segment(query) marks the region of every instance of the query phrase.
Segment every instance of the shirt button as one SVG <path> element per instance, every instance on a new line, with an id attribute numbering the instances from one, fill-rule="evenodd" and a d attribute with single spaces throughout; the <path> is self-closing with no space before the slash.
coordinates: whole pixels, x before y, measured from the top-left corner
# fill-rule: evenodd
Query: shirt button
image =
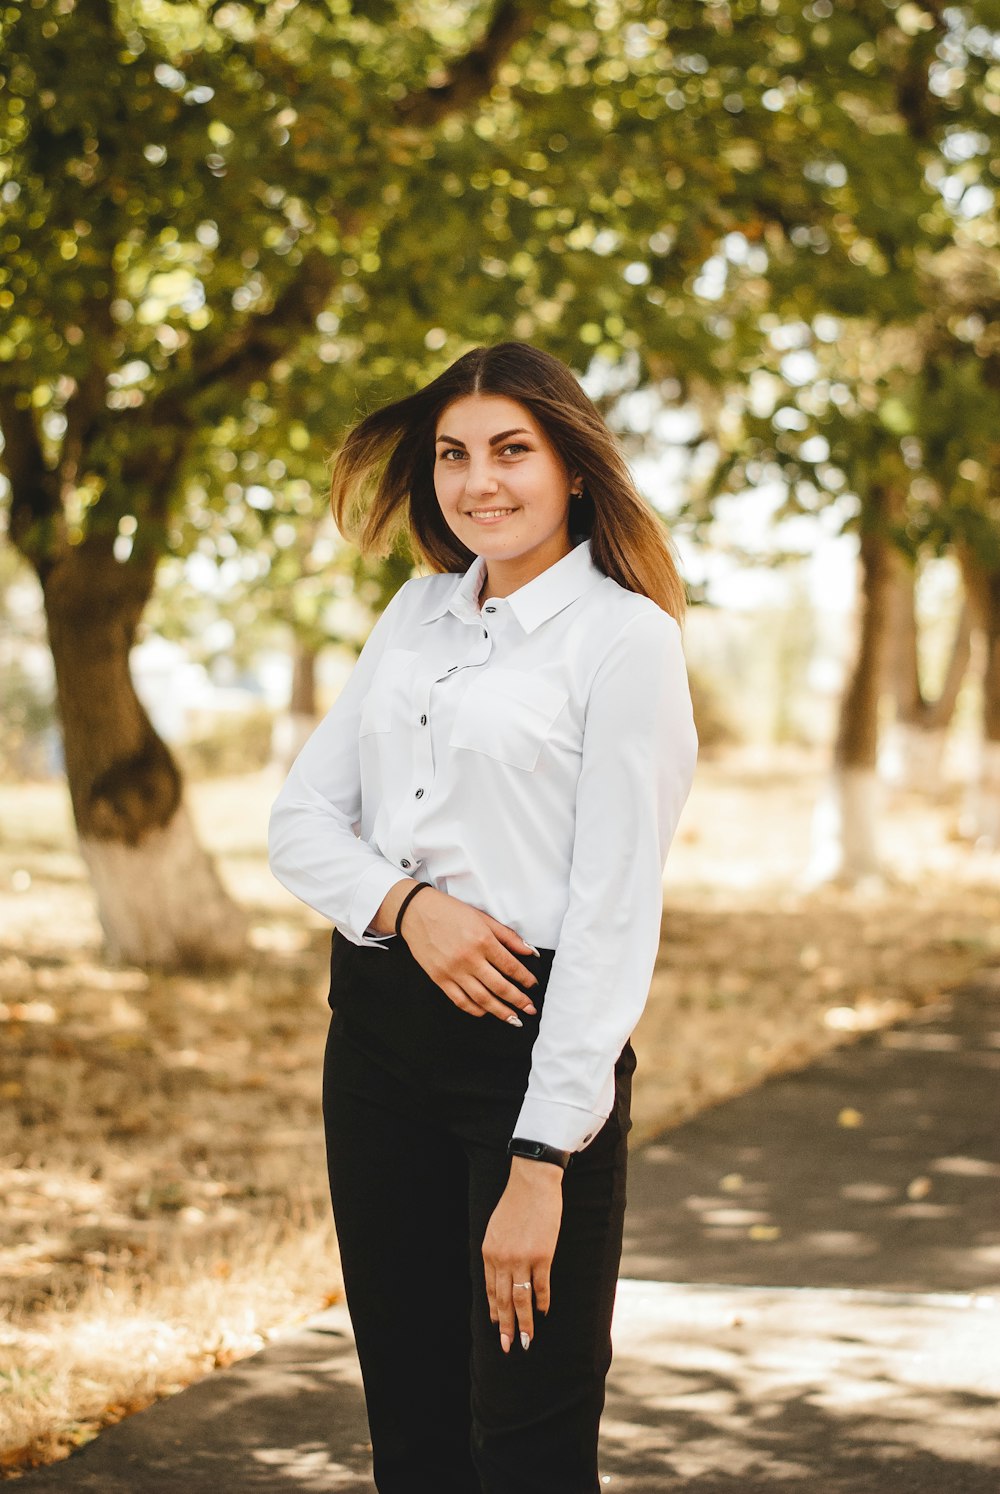
<path id="1" fill-rule="evenodd" d="M 411 863 L 408 859 L 404 858 L 401 861 L 401 866 L 405 868 L 410 868 Z"/>
<path id="2" fill-rule="evenodd" d="M 453 665 L 448 667 L 448 671 L 446 672 L 452 672 L 459 666 L 455 665 Z"/>
<path id="3" fill-rule="evenodd" d="M 485 627 L 483 630 L 483 635 L 484 637 L 488 637 L 488 631 Z"/>
<path id="4" fill-rule="evenodd" d="M 427 718 L 426 714 L 422 714 L 420 718 L 420 724 L 424 726 L 427 722 Z"/>
<path id="5" fill-rule="evenodd" d="M 415 797 L 419 798 L 423 796 L 424 791 L 423 788 L 418 788 L 415 794 Z"/>
<path id="6" fill-rule="evenodd" d="M 496 610 L 495 606 L 485 606 L 483 610 L 487 613 L 494 613 Z"/>

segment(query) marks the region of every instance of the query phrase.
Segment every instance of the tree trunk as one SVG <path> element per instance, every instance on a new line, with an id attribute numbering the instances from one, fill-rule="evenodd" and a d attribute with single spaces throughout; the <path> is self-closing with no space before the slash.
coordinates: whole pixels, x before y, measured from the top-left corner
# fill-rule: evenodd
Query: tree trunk
<path id="1" fill-rule="evenodd" d="M 979 847 L 1000 849 L 1000 552 L 999 537 L 991 555 L 977 554 L 967 545 L 960 546 L 959 557 L 975 626 L 982 636 L 982 730 L 977 780 L 971 787 L 969 806 L 963 818 L 963 830 Z"/>
<path id="2" fill-rule="evenodd" d="M 290 704 L 290 714 L 304 716 L 315 722 L 316 714 L 316 669 L 317 651 L 314 646 L 298 639 L 294 653 L 292 689 Z"/>
<path id="3" fill-rule="evenodd" d="M 888 683 L 896 703 L 895 719 L 886 732 L 886 741 L 878 756 L 880 776 L 898 786 L 930 795 L 940 794 L 944 786 L 943 761 L 948 732 L 971 656 L 971 620 L 967 601 L 963 601 L 944 681 L 937 699 L 928 699 L 923 692 L 920 677 L 915 597 L 915 576 L 913 568 L 902 557 L 892 590 L 890 638 L 887 661 Z"/>
<path id="4" fill-rule="evenodd" d="M 103 536 L 85 540 L 46 569 L 42 580 L 70 793 L 82 856 L 93 877 L 108 961 L 190 968 L 233 963 L 246 953 L 247 919 L 224 889 L 211 858 L 200 848 L 183 801 L 179 771 L 166 745 L 159 739 L 133 687 L 128 660 L 137 623 L 152 586 L 154 564 L 118 563 Z"/>
<path id="5" fill-rule="evenodd" d="M 296 756 L 317 724 L 316 673 L 318 650 L 312 643 L 297 638 L 294 645 L 292 685 L 288 711 L 276 721 L 272 743 L 272 756 L 286 775 Z"/>
<path id="6" fill-rule="evenodd" d="M 877 487 L 864 499 L 859 552 L 859 605 L 855 662 L 842 699 L 830 778 L 818 800 L 813 819 L 811 856 L 804 879 L 807 886 L 829 881 L 851 885 L 869 876 L 886 877 L 878 851 L 877 832 L 881 811 L 881 786 L 877 777 L 878 717 L 884 677 L 890 602 L 894 573 L 902 558 L 887 537 L 886 527 L 899 498 L 889 487 Z"/>

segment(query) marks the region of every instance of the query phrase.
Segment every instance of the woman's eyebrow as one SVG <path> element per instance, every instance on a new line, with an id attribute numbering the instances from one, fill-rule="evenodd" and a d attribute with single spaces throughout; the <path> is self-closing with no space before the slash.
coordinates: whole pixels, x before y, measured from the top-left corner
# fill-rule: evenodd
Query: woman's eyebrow
<path id="1" fill-rule="evenodd" d="M 514 428 L 514 429 L 502 432 L 490 438 L 489 441 L 491 447 L 513 435 L 518 433 L 531 434 L 526 428 Z M 436 442 L 446 442 L 458 446 L 465 447 L 465 443 L 455 438 L 442 434 L 436 438 Z"/>

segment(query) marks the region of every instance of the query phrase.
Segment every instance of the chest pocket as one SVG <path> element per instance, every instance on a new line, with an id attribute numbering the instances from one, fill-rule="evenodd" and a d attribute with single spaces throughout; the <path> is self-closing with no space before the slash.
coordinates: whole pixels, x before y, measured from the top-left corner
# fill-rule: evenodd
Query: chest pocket
<path id="1" fill-rule="evenodd" d="M 477 751 L 505 763 L 530 771 L 535 767 L 540 751 L 569 696 L 566 691 L 521 671 L 496 667 L 474 678 L 458 706 L 449 739 L 450 747 Z"/>
<path id="2" fill-rule="evenodd" d="M 398 723 L 403 723 L 409 706 L 413 664 L 417 656 L 416 651 L 397 648 L 386 648 L 376 667 L 361 708 L 358 732 L 360 737 L 372 733 L 388 732 Z"/>

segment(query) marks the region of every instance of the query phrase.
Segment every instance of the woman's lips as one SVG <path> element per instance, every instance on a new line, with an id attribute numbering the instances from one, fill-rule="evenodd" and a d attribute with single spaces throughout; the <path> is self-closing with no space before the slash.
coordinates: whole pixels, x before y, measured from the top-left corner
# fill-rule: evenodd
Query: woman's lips
<path id="1" fill-rule="evenodd" d="M 483 525 L 497 524 L 510 517 L 518 510 L 510 509 L 502 513 L 488 515 L 485 513 L 481 515 L 475 512 L 471 512 L 467 515 L 476 522 Z"/>

